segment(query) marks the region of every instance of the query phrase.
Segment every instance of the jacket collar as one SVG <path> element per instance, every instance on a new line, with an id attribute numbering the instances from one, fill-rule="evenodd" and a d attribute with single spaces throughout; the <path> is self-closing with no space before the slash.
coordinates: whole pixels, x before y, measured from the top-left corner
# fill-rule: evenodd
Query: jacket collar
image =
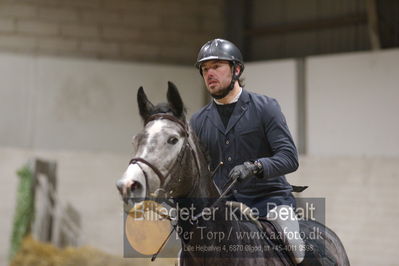
<path id="1" fill-rule="evenodd" d="M 241 95 L 236 104 L 233 111 L 228 123 L 227 128 L 225 128 L 222 122 L 219 114 L 216 107 L 216 103 L 212 101 L 207 108 L 207 115 L 210 120 L 219 131 L 224 134 L 227 135 L 229 132 L 235 125 L 246 111 L 248 108 L 248 103 L 250 100 L 249 93 L 245 90 L 243 88 Z"/>

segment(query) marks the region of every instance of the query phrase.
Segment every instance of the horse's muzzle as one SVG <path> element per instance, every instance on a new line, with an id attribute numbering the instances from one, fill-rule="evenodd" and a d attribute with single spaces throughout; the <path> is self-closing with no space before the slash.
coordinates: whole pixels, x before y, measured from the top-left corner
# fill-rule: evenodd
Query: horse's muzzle
<path id="1" fill-rule="evenodd" d="M 135 201 L 135 198 L 145 198 L 147 193 L 146 188 L 146 181 L 143 173 L 141 169 L 137 165 L 131 164 L 127 169 L 121 179 L 119 179 L 116 183 L 117 188 L 122 196 L 124 202 L 127 203 L 130 199 Z"/>

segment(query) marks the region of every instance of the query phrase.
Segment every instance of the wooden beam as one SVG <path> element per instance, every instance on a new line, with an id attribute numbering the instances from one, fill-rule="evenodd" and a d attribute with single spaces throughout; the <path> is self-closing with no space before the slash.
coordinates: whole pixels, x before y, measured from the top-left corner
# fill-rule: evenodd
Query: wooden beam
<path id="1" fill-rule="evenodd" d="M 303 155 L 307 155 L 307 117 L 308 117 L 307 113 L 306 92 L 307 94 L 306 87 L 306 63 L 304 58 L 299 58 L 301 59 L 296 59 L 296 82 L 297 86 L 296 90 L 297 94 L 297 138 L 298 144 L 297 146 L 299 154 Z"/>
<path id="2" fill-rule="evenodd" d="M 254 5 L 254 0 L 245 0 L 244 9 L 244 19 L 243 24 L 244 22 L 243 35 L 243 43 L 242 52 L 244 57 L 244 61 L 248 61 L 252 60 L 252 48 L 251 50 L 252 42 L 252 38 L 246 34 L 246 30 L 251 28 L 252 26 L 253 9 Z"/>
<path id="3" fill-rule="evenodd" d="M 226 39 L 234 43 L 241 51 L 243 55 L 245 61 L 251 60 L 250 41 L 250 37 L 246 35 L 246 29 L 250 26 L 252 16 L 252 12 L 253 0 L 225 0 L 225 33 Z"/>
<path id="4" fill-rule="evenodd" d="M 368 24 L 368 28 L 370 40 L 370 43 L 372 50 L 378 50 L 381 48 L 381 44 L 379 32 L 378 26 L 379 28 L 378 21 L 378 13 L 377 9 L 376 0 L 367 0 L 367 6 Z"/>
<path id="5" fill-rule="evenodd" d="M 244 37 L 244 20 L 245 14 L 244 12 L 245 0 L 225 0 L 224 5 L 225 3 L 225 25 L 226 23 L 225 31 L 226 39 L 232 42 L 239 47 L 243 47 Z"/>
<path id="6" fill-rule="evenodd" d="M 353 25 L 366 24 L 368 20 L 368 16 L 365 14 L 352 14 L 338 17 L 322 19 L 312 20 L 297 22 L 286 23 L 253 28 L 246 31 L 245 34 L 254 37 L 268 36 L 273 35 L 278 35 L 296 32 L 301 31 L 306 31 L 323 30 L 332 28 L 343 27 Z"/>

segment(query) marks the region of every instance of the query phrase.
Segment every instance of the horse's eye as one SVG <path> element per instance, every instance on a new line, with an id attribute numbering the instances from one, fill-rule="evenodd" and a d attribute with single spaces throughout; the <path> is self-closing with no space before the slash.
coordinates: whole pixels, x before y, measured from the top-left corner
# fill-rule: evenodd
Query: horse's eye
<path id="1" fill-rule="evenodd" d="M 170 137 L 167 142 L 170 144 L 174 145 L 175 144 L 178 142 L 178 138 L 174 137 Z"/>

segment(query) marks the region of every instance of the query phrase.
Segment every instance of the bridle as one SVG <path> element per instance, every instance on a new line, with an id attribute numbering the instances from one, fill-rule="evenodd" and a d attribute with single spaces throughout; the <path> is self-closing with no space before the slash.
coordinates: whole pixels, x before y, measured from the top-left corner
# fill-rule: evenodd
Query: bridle
<path id="1" fill-rule="evenodd" d="M 170 199 L 173 193 L 172 189 L 169 192 L 165 186 L 166 179 L 175 169 L 178 164 L 182 164 L 184 156 L 186 153 L 186 149 L 189 149 L 194 159 L 196 167 L 199 175 L 200 171 L 200 165 L 196 154 L 190 143 L 189 138 L 189 130 L 188 125 L 174 116 L 166 113 L 160 113 L 149 116 L 145 121 L 144 125 L 146 125 L 150 122 L 154 120 L 162 119 L 166 119 L 172 121 L 176 123 L 180 126 L 183 131 L 184 137 L 184 142 L 181 150 L 178 156 L 173 165 L 165 175 L 154 165 L 150 162 L 143 158 L 139 157 L 135 157 L 130 160 L 129 164 L 136 164 L 140 167 L 144 174 L 147 190 L 148 192 L 148 178 L 147 174 L 138 163 L 142 163 L 146 165 L 152 169 L 159 179 L 160 183 L 160 187 L 153 193 L 155 198 L 158 197 L 160 192 L 163 192 L 166 198 Z M 211 204 L 210 208 L 212 208 L 222 200 L 231 189 L 238 179 L 234 179 L 229 185 L 225 191 Z M 151 261 L 154 261 L 156 257 L 164 246 L 174 230 L 176 229 L 175 224 L 173 228 L 159 249 L 152 257 Z M 205 210 L 201 210 L 197 215 L 191 217 L 192 223 L 198 223 L 198 219 L 203 216 Z M 217 170 L 222 164 L 221 162 L 211 175 L 211 179 Z M 196 179 L 193 188 L 197 185 L 198 179 Z M 170 217 L 166 217 L 170 220 Z M 181 180 L 178 180 L 179 183 Z"/>
<path id="2" fill-rule="evenodd" d="M 141 157 L 135 157 L 130 160 L 129 164 L 136 164 L 140 167 L 144 174 L 145 179 L 148 192 L 148 178 L 147 174 L 138 163 L 142 163 L 148 166 L 157 176 L 160 182 L 160 186 L 153 194 L 154 197 L 158 197 L 160 193 L 164 193 L 166 197 L 172 196 L 174 190 L 167 191 L 165 186 L 165 182 L 168 176 L 175 170 L 178 165 L 182 163 L 185 154 L 187 149 L 189 149 L 195 161 L 196 167 L 199 174 L 199 165 L 197 156 L 189 141 L 189 130 L 187 124 L 181 120 L 172 115 L 165 113 L 160 113 L 149 116 L 146 120 L 144 124 L 145 126 L 150 122 L 156 120 L 162 119 L 166 119 L 174 122 L 178 124 L 181 128 L 184 136 L 184 140 L 181 151 L 172 166 L 169 170 L 165 175 L 153 164 L 145 159 Z M 178 182 L 182 181 L 179 178 Z"/>

